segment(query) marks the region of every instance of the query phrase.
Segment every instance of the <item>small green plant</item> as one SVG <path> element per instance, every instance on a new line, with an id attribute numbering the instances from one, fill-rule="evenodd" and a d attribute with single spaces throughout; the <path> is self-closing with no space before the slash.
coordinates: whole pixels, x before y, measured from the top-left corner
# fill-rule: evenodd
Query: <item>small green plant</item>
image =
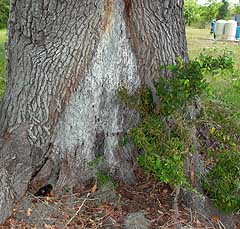
<path id="1" fill-rule="evenodd" d="M 108 173 L 104 172 L 97 172 L 96 175 L 96 179 L 98 186 L 101 186 L 99 187 L 106 185 L 106 184 L 111 185 L 115 186 L 114 185 L 114 183 L 112 178 Z"/>
<path id="2" fill-rule="evenodd" d="M 95 159 L 88 162 L 88 166 L 92 168 L 96 168 L 97 167 L 101 164 L 104 163 L 105 159 L 104 156 L 97 156 Z"/>
<path id="3" fill-rule="evenodd" d="M 235 212 L 240 210 L 240 152 L 226 152 L 228 153 L 219 154 L 215 165 L 210 171 L 205 179 L 203 179 L 203 187 L 207 192 L 207 193 L 214 201 L 215 205 L 225 212 Z"/>
<path id="4" fill-rule="evenodd" d="M 146 154 L 139 156 L 138 161 L 140 166 L 144 167 L 146 170 L 152 174 L 154 174 L 157 179 L 167 184 L 172 184 L 176 186 L 186 187 L 190 187 L 189 186 L 188 180 L 183 171 L 184 161 L 185 160 L 184 155 L 185 154 L 174 154 L 166 156 L 161 156 L 157 154 Z"/>
<path id="5" fill-rule="evenodd" d="M 88 162 L 88 166 L 94 171 L 96 182 L 99 187 L 103 186 L 107 184 L 113 187 L 114 186 L 114 182 L 109 172 L 108 171 L 108 167 L 107 169 L 106 162 L 104 156 L 98 156 L 93 160 Z"/>
<path id="6" fill-rule="evenodd" d="M 209 71 L 213 72 L 221 70 L 227 70 L 233 72 L 234 68 L 234 62 L 232 57 L 232 53 L 228 51 L 224 50 L 223 55 L 217 56 L 213 56 L 206 54 L 201 53 L 199 57 L 199 62 L 201 63 L 202 67 Z"/>

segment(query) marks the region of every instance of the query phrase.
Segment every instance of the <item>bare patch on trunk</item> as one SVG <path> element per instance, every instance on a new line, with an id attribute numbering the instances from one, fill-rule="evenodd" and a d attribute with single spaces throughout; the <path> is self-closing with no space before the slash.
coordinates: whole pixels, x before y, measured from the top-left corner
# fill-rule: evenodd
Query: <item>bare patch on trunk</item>
<path id="1" fill-rule="evenodd" d="M 140 80 L 137 71 L 137 62 L 135 57 L 128 42 L 125 20 L 123 19 L 124 5 L 123 1 L 115 1 L 112 5 L 111 20 L 109 20 L 109 13 L 110 1 L 107 1 L 106 14 L 108 18 L 107 23 L 106 31 L 103 35 L 94 58 L 92 67 L 75 93 L 74 93 L 56 130 L 56 136 L 54 140 L 55 153 L 57 154 L 64 165 L 67 158 L 68 169 L 63 165 L 58 182 L 58 186 L 65 186 L 72 179 L 71 183 L 75 183 L 81 179 L 87 179 L 93 175 L 87 168 L 88 162 L 95 159 L 99 155 L 103 156 L 110 169 L 117 170 L 122 167 L 120 159 L 116 152 L 126 153 L 131 147 L 124 150 L 117 150 L 119 147 L 119 137 L 134 123 L 136 123 L 136 114 L 121 105 L 118 96 L 118 90 L 122 87 L 126 87 L 130 93 L 134 92 L 140 85 Z M 125 160 L 123 163 L 128 164 Z"/>
<path id="2" fill-rule="evenodd" d="M 103 28 L 105 32 L 107 32 L 109 28 L 111 22 L 109 21 L 112 19 L 110 19 L 112 12 L 112 0 L 105 0 L 105 13 L 103 19 Z"/>

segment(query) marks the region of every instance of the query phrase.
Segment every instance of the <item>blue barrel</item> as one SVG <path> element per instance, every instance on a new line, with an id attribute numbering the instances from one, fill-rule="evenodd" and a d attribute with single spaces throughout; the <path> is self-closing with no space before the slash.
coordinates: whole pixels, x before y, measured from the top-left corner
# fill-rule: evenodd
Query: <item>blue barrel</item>
<path id="1" fill-rule="evenodd" d="M 236 39 L 240 39 L 240 26 L 237 26 L 236 35 Z"/>

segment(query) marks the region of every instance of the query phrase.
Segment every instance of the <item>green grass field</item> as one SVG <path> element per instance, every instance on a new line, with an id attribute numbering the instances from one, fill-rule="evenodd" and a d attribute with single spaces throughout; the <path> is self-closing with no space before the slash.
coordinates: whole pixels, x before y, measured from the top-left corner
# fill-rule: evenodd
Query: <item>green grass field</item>
<path id="1" fill-rule="evenodd" d="M 2 96 L 4 89 L 5 70 L 5 48 L 6 34 L 6 30 L 0 30 L 0 96 Z"/>

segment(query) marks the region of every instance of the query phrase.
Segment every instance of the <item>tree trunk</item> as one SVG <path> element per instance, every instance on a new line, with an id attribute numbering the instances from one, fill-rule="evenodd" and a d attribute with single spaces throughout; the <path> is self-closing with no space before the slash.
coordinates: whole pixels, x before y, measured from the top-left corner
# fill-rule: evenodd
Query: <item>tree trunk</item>
<path id="1" fill-rule="evenodd" d="M 133 93 L 144 84 L 148 84 L 154 93 L 155 89 L 152 81 L 160 75 L 160 66 L 165 66 L 173 63 L 178 56 L 187 59 L 183 12 L 183 0 L 161 0 L 155 1 L 135 0 L 11 0 L 7 53 L 7 76 L 6 89 L 0 112 L 1 145 L 0 158 L 0 223 L 10 216 L 14 202 L 23 196 L 27 189 L 30 182 L 37 186 L 51 182 L 57 190 L 65 186 L 72 187 L 79 184 L 93 176 L 94 171 L 88 166 L 89 162 L 100 156 L 104 159 L 105 165 L 115 177 L 128 182 L 133 181 L 134 157 L 134 151 L 132 145 L 120 146 L 119 140 L 124 133 L 139 120 L 137 114 L 122 105 L 118 97 L 118 92 L 121 87 L 126 87 L 129 93 Z"/>

